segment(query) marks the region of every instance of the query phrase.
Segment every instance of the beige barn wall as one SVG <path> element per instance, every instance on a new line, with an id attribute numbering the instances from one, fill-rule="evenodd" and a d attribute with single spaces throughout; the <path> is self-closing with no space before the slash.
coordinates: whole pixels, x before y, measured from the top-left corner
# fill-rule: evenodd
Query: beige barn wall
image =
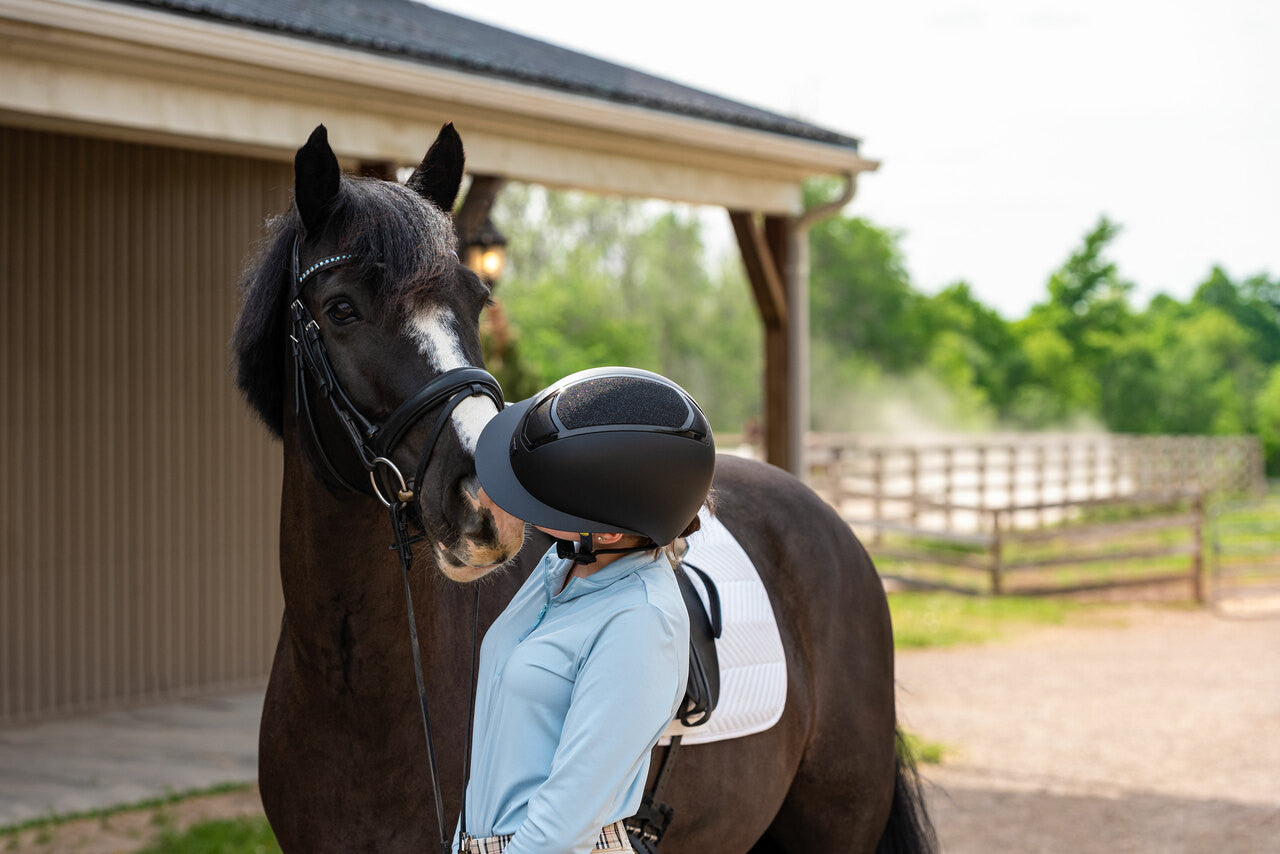
<path id="1" fill-rule="evenodd" d="M 0 127 L 0 402 L 0 452 L 3 456 L 0 522 L 0 725 L 260 681 L 266 675 L 282 609 L 277 568 L 280 450 L 248 413 L 233 385 L 227 343 L 238 306 L 235 284 L 246 252 L 261 232 L 263 216 L 286 205 L 291 177 L 286 164 Z"/>

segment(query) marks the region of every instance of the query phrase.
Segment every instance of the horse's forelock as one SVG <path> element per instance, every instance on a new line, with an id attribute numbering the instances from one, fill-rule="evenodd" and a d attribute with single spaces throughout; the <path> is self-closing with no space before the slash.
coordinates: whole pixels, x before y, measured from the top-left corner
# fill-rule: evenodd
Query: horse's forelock
<path id="1" fill-rule="evenodd" d="M 451 219 L 416 193 L 401 185 L 375 179 L 356 179 L 345 180 L 334 215 L 339 244 L 337 251 L 352 254 L 358 261 L 358 276 L 379 284 L 387 309 L 398 315 L 406 315 L 420 307 L 451 267 L 456 249 L 456 240 Z"/>
<path id="2" fill-rule="evenodd" d="M 354 255 L 354 275 L 378 287 L 377 297 L 392 316 L 407 316 L 426 304 L 453 263 L 456 241 L 451 218 L 416 193 L 403 186 L 377 179 L 343 178 L 338 197 L 334 200 L 325 232 L 336 240 L 330 251 Z M 282 435 L 286 364 L 285 329 L 287 292 L 291 283 L 293 244 L 302 227 L 295 209 L 268 219 L 267 233 L 239 281 L 243 305 L 231 340 L 238 385 L 257 414 L 276 436 Z"/>

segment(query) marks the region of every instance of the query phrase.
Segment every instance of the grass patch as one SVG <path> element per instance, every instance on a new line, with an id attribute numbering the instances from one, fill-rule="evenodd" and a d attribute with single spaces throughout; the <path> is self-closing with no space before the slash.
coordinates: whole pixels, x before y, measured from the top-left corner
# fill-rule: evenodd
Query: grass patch
<path id="1" fill-rule="evenodd" d="M 156 842 L 142 850 L 139 854 L 279 854 L 281 850 L 265 817 L 207 821 L 195 824 L 184 831 L 165 830 Z"/>
<path id="2" fill-rule="evenodd" d="M 902 741 L 902 746 L 910 757 L 914 758 L 917 763 L 936 765 L 941 765 L 946 757 L 955 753 L 953 749 L 939 742 L 929 741 L 914 733 L 903 731 L 901 735 Z"/>
<path id="3" fill-rule="evenodd" d="M 893 624 L 895 647 L 899 649 L 946 647 L 964 644 L 977 644 L 1004 638 L 1016 631 L 1038 626 L 1063 624 L 1073 615 L 1102 606 L 1051 598 L 1007 596 L 997 597 L 973 597 L 947 593 L 903 591 L 888 594 Z"/>
<path id="4" fill-rule="evenodd" d="M 47 828 L 59 826 L 68 822 L 91 818 L 105 820 L 120 813 L 162 808 L 192 798 L 247 790 L 253 787 L 254 783 L 225 783 L 204 788 L 176 792 L 160 797 L 103 808 L 62 814 L 54 813 L 0 828 L 0 837 L 15 836 L 21 832 L 37 828 Z"/>

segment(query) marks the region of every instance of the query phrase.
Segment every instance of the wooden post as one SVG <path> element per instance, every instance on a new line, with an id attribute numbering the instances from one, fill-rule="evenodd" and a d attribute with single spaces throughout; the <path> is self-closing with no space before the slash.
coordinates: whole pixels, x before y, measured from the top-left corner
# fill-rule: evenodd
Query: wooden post
<path id="1" fill-rule="evenodd" d="M 829 448 L 830 456 L 828 464 L 831 481 L 831 489 L 832 503 L 839 514 L 843 515 L 844 489 L 843 464 L 844 446 L 838 442 L 833 442 Z"/>
<path id="2" fill-rule="evenodd" d="M 794 369 L 789 337 L 791 324 L 787 282 L 784 273 L 786 247 L 784 222 L 775 217 L 767 217 L 763 227 L 754 214 L 747 211 L 729 211 L 730 219 L 736 235 L 744 265 L 764 327 L 764 425 L 766 461 L 802 476 L 800 456 L 793 453 L 793 432 L 804 433 L 807 424 L 793 422 L 789 383 Z"/>
<path id="3" fill-rule="evenodd" d="M 1045 526 L 1046 511 L 1043 506 L 1046 502 L 1045 489 L 1047 474 L 1046 462 L 1047 458 L 1047 450 L 1042 441 L 1035 446 L 1035 501 L 1038 506 L 1036 514 L 1036 525 L 1041 528 Z"/>
<path id="4" fill-rule="evenodd" d="M 992 529 L 990 545 L 990 570 L 992 589 L 993 594 L 998 595 L 1003 594 L 1002 569 L 1002 539 L 1001 510 L 992 510 Z"/>
<path id="5" fill-rule="evenodd" d="M 1111 480 L 1110 497 L 1118 497 L 1121 493 L 1121 485 L 1122 469 L 1120 445 L 1121 441 L 1118 437 L 1112 436 L 1109 443 L 1110 451 Z"/>
<path id="6" fill-rule="evenodd" d="M 1061 503 L 1065 504 L 1071 501 L 1072 447 L 1069 442 L 1064 442 L 1061 447 L 1061 484 L 1062 494 L 1060 499 Z"/>
<path id="7" fill-rule="evenodd" d="M 913 446 L 908 449 L 909 461 L 910 490 L 911 494 L 909 512 L 910 524 L 914 527 L 919 527 L 919 500 L 921 492 L 921 476 L 920 451 L 918 447 Z"/>
<path id="8" fill-rule="evenodd" d="M 1098 474 L 1098 451 L 1096 442 L 1090 440 L 1085 447 L 1086 458 L 1085 463 L 1085 469 L 1087 481 L 1087 486 L 1084 498 L 1093 500 L 1098 494 L 1097 486 Z"/>
<path id="9" fill-rule="evenodd" d="M 954 450 L 952 446 L 948 445 L 943 448 L 943 473 L 944 481 L 943 490 L 944 502 L 946 506 L 945 513 L 945 529 L 949 532 L 953 531 L 953 514 L 952 507 L 954 492 Z"/>
<path id="10" fill-rule="evenodd" d="M 884 521 L 883 512 L 884 472 L 884 450 L 880 446 L 871 450 L 872 466 L 873 519 L 877 521 Z M 879 544 L 883 538 L 882 529 L 877 527 L 873 536 L 873 543 Z"/>
<path id="11" fill-rule="evenodd" d="M 1007 468 L 1008 492 L 1007 505 L 1012 508 L 1019 504 L 1017 487 L 1018 483 L 1018 467 L 1017 463 L 1019 448 L 1015 442 L 1008 446 L 1007 453 L 1008 453 Z M 1011 525 L 1016 526 L 1016 518 L 1010 518 Z"/>
<path id="12" fill-rule="evenodd" d="M 1203 493 L 1197 492 L 1194 498 L 1194 518 L 1192 530 L 1192 541 L 1191 572 L 1195 601 L 1199 604 L 1204 604 L 1206 600 L 1206 581 L 1204 568 L 1203 547 L 1204 502 Z"/>
<path id="13" fill-rule="evenodd" d="M 976 448 L 976 456 L 977 486 L 976 503 L 979 508 L 985 508 L 986 504 L 987 480 L 988 473 L 987 464 L 987 445 L 979 444 Z"/>
<path id="14" fill-rule="evenodd" d="M 473 175 L 467 194 L 454 217 L 455 229 L 457 233 L 460 252 L 464 251 L 467 244 L 480 230 L 489 217 L 494 204 L 506 182 L 504 178 L 492 175 Z M 467 260 L 464 253 L 463 260 Z"/>
<path id="15" fill-rule="evenodd" d="M 370 177 L 392 182 L 397 182 L 397 169 L 396 164 L 390 161 L 361 161 L 358 165 L 357 173 L 363 177 Z"/>

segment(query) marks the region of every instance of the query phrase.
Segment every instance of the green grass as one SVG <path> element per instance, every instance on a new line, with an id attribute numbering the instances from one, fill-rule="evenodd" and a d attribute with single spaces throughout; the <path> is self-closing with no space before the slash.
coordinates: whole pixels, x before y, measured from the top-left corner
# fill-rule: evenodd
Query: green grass
<path id="1" fill-rule="evenodd" d="M 966 644 L 978 644 L 1000 639 L 1035 626 L 1060 625 L 1076 614 L 1096 610 L 1102 606 L 1041 597 L 974 597 L 948 593 L 903 591 L 889 594 L 889 603 L 893 622 L 895 647 L 901 649 L 944 647 Z"/>
<path id="2" fill-rule="evenodd" d="M 942 743 L 930 741 L 914 733 L 903 731 L 901 736 L 903 742 L 902 746 L 910 756 L 914 758 L 917 763 L 937 765 L 941 764 L 947 756 L 954 755 L 956 751 Z"/>
<path id="3" fill-rule="evenodd" d="M 215 820 L 198 823 L 183 831 L 165 830 L 154 844 L 142 850 L 139 854 L 278 854 L 281 850 L 265 818 Z"/>
<path id="4" fill-rule="evenodd" d="M 192 798 L 246 790 L 252 787 L 253 783 L 226 783 L 204 788 L 171 793 L 165 796 L 105 808 L 69 813 L 54 813 L 0 828 L 0 837 L 11 836 L 30 829 L 54 827 L 68 822 L 89 818 L 105 819 L 121 813 L 160 808 Z M 163 812 L 157 812 L 157 816 L 163 816 Z M 163 821 L 162 817 L 152 821 Z"/>

